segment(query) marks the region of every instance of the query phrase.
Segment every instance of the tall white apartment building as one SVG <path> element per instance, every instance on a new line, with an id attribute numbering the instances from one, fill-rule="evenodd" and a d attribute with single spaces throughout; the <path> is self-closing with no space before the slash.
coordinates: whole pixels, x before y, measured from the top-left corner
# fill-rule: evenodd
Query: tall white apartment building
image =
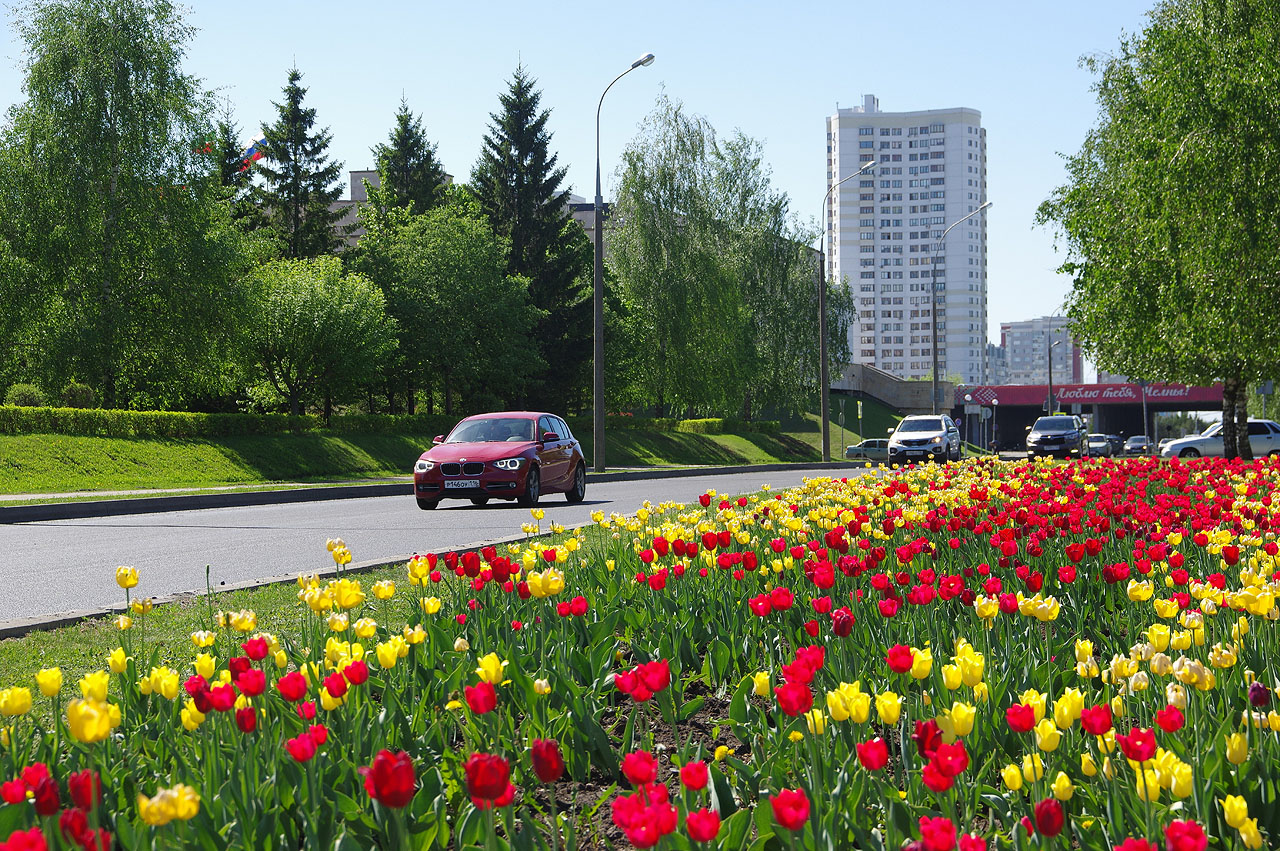
<path id="1" fill-rule="evenodd" d="M 882 113 L 875 95 L 865 95 L 862 106 L 839 110 L 827 119 L 827 177 L 829 189 L 873 160 L 879 165 L 832 191 L 826 220 L 829 280 L 847 280 L 858 307 L 858 321 L 850 325 L 849 344 L 855 363 L 868 364 L 905 378 L 926 378 L 932 374 L 933 318 L 930 290 L 936 284 L 939 345 L 939 376 L 975 385 L 987 381 L 987 238 L 985 213 L 978 214 L 943 237 L 945 229 L 986 202 L 986 138 L 978 109 L 961 108 Z"/>
<path id="2" fill-rule="evenodd" d="M 1051 358 L 1053 381 L 1059 384 L 1082 383 L 1084 374 L 1082 353 L 1070 332 L 1068 318 L 1061 316 L 1049 316 L 1000 324 L 1001 347 L 1005 353 L 1007 365 L 1007 384 L 1047 384 L 1049 376 L 1049 363 Z"/>

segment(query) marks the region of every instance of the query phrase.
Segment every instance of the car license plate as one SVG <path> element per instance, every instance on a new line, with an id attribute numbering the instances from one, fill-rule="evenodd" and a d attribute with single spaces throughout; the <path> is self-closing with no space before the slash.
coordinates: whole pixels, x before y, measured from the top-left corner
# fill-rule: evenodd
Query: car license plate
<path id="1" fill-rule="evenodd" d="M 443 483 L 446 489 L 461 489 L 478 488 L 480 484 L 479 480 L 470 479 L 466 480 L 447 480 Z"/>
<path id="2" fill-rule="evenodd" d="M 909 450 L 905 453 L 909 456 L 923 456 L 926 454 L 925 450 Z"/>

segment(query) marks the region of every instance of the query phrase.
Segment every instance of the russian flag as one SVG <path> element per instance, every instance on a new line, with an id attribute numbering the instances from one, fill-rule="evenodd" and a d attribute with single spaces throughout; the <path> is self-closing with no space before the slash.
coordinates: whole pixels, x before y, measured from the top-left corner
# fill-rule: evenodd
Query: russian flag
<path id="1" fill-rule="evenodd" d="M 242 164 L 241 171 L 247 170 L 254 162 L 262 157 L 266 142 L 265 134 L 260 130 L 252 138 L 248 146 L 242 153 Z"/>

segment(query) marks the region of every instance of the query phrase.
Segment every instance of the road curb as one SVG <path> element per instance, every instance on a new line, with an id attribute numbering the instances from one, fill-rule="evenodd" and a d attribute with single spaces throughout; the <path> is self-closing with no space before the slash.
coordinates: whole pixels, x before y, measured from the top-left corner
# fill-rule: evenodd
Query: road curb
<path id="1" fill-rule="evenodd" d="M 412 482 L 385 483 L 256 491 L 50 503 L 35 505 L 0 507 L 0 525 L 72 519 L 79 519 L 233 507 L 242 507 L 318 501 L 412 495 Z M 853 469 L 859 466 L 853 462 L 835 461 L 831 462 L 723 466 L 673 469 L 623 471 L 588 475 L 588 483 L 623 481 L 780 471 L 799 468 L 828 470 L 835 469 Z"/>

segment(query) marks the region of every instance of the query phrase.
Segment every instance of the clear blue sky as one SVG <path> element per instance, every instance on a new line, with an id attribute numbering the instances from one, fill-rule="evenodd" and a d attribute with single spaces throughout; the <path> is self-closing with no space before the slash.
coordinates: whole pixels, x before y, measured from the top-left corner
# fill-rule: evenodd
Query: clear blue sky
<path id="1" fill-rule="evenodd" d="M 790 195 L 794 212 L 817 223 L 824 189 L 825 116 L 873 92 L 886 112 L 966 105 L 980 110 L 988 132 L 989 256 L 990 336 L 998 340 L 999 322 L 1055 313 L 1069 288 L 1049 232 L 1031 226 L 1035 208 L 1064 177 L 1059 152 L 1074 152 L 1097 114 L 1089 74 L 1077 66 L 1081 54 L 1113 52 L 1122 32 L 1140 30 L 1151 3 L 1131 0 L 904 2 L 745 2 L 555 3 L 305 2 L 298 0 L 247 5 L 198 1 L 187 18 L 197 29 L 185 67 L 228 98 L 246 135 L 272 119 L 288 69 L 296 62 L 320 123 L 333 131 L 332 153 L 349 169 L 372 167 L 370 147 L 385 139 L 402 92 L 422 118 L 447 170 L 465 180 L 475 162 L 490 113 L 519 61 L 539 80 L 556 149 L 574 193 L 593 195 L 594 113 L 602 88 L 642 52 L 656 53 L 656 64 L 633 72 L 610 91 L 602 116 L 602 158 L 607 198 L 620 152 L 662 88 L 724 132 L 738 128 L 763 142 L 776 186 Z M 0 99 L 7 105 L 21 100 L 20 47 L 9 28 L 0 70 Z"/>

